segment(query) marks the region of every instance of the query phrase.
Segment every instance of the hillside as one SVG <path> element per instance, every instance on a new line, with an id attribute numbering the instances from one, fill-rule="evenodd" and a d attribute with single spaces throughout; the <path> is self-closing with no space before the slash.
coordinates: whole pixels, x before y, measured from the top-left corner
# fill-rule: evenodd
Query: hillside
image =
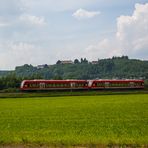
<path id="1" fill-rule="evenodd" d="M 47 79 L 88 79 L 107 78 L 143 78 L 148 79 L 148 61 L 137 60 L 133 59 L 128 59 L 128 57 L 124 56 L 122 57 L 114 57 L 111 59 L 103 59 L 99 60 L 94 64 L 93 64 L 89 62 L 85 59 L 81 59 L 81 61 L 74 62 L 73 64 L 62 64 L 57 62 L 57 64 L 48 66 L 46 65 L 42 68 L 38 69 L 37 67 L 33 67 L 32 65 L 26 65 L 18 67 L 16 67 L 15 71 L 14 71 L 17 76 L 24 77 L 31 77 Z"/>

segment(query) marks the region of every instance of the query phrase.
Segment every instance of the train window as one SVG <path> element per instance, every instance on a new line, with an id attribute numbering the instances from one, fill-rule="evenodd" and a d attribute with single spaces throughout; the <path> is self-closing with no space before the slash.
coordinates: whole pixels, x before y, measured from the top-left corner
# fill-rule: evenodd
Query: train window
<path id="1" fill-rule="evenodd" d="M 122 86 L 125 87 L 125 85 L 126 84 L 122 83 Z"/>
<path id="2" fill-rule="evenodd" d="M 37 85 L 35 84 L 29 84 L 29 87 L 32 88 L 37 87 Z"/>
<path id="3" fill-rule="evenodd" d="M 58 84 L 55 84 L 55 87 L 58 87 Z"/>
<path id="4" fill-rule="evenodd" d="M 31 88 L 35 87 L 35 85 L 33 84 L 29 84 L 30 89 Z"/>
<path id="5" fill-rule="evenodd" d="M 79 86 L 82 87 L 85 85 L 81 83 L 80 82 Z"/>
<path id="6" fill-rule="evenodd" d="M 53 85 L 51 84 L 47 84 L 47 87 L 51 87 Z"/>
<path id="7" fill-rule="evenodd" d="M 105 85 L 102 83 L 97 83 L 98 88 L 99 87 L 103 87 Z"/>
<path id="8" fill-rule="evenodd" d="M 111 83 L 111 86 L 114 87 L 114 83 Z"/>
<path id="9" fill-rule="evenodd" d="M 96 86 L 96 83 L 93 83 L 93 86 Z"/>
<path id="10" fill-rule="evenodd" d="M 103 83 L 97 83 L 98 88 L 99 87 L 103 86 Z"/>
<path id="11" fill-rule="evenodd" d="M 52 84 L 48 84 L 48 87 L 52 87 Z"/>
<path id="12" fill-rule="evenodd" d="M 26 85 L 25 83 L 24 87 L 28 87 L 27 83 Z"/>
<path id="13" fill-rule="evenodd" d="M 105 82 L 105 86 L 108 87 L 109 87 L 110 82 Z"/>
<path id="14" fill-rule="evenodd" d="M 63 84 L 63 87 L 68 87 L 68 84 Z"/>
<path id="15" fill-rule="evenodd" d="M 36 87 L 36 88 L 40 86 L 36 83 L 32 85 L 34 86 L 32 87 Z"/>
<path id="16" fill-rule="evenodd" d="M 56 87 L 60 87 L 60 84 L 56 84 Z"/>
<path id="17" fill-rule="evenodd" d="M 64 84 L 64 87 L 69 87 L 69 84 Z"/>
<path id="18" fill-rule="evenodd" d="M 133 87 L 135 83 L 134 82 L 130 82 L 130 86 Z"/>

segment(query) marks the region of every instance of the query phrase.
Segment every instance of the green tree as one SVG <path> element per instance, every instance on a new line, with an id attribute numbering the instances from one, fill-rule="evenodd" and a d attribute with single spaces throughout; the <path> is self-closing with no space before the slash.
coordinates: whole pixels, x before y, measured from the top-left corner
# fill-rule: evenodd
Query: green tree
<path id="1" fill-rule="evenodd" d="M 79 64 L 80 63 L 78 59 L 75 59 L 74 62 L 74 64 Z"/>

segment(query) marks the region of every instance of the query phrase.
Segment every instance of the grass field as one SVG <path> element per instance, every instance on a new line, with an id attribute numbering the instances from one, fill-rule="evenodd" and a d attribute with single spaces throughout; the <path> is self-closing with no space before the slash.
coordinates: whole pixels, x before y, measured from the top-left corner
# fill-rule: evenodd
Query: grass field
<path id="1" fill-rule="evenodd" d="M 122 145 L 126 144 L 137 145 L 148 145 L 148 94 L 133 94 L 125 95 L 111 95 L 89 96 L 76 96 L 54 97 L 30 98 L 14 98 L 0 99 L 0 145 L 6 144 L 10 145 L 13 144 L 17 144 L 48 145 L 58 146 L 63 145 L 113 145 Z"/>

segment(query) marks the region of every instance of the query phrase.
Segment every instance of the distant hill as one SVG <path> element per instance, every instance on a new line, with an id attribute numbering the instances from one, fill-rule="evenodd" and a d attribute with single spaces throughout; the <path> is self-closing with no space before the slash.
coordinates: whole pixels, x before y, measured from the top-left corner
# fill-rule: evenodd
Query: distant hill
<path id="1" fill-rule="evenodd" d="M 95 79 L 100 78 L 98 79 L 109 78 L 141 78 L 148 79 L 148 61 L 144 61 L 135 59 L 130 59 L 126 56 L 121 56 L 123 57 L 114 57 L 110 59 L 101 59 L 97 61 L 89 62 L 86 58 L 80 60 L 76 59 L 73 63 L 71 61 L 63 64 L 59 59 L 56 64 L 52 65 L 49 66 L 45 64 L 45 65 L 39 67 L 35 67 L 31 65 L 26 64 L 22 66 L 16 67 L 14 72 L 16 76 L 23 77 L 37 78 L 48 79 Z"/>
<path id="2" fill-rule="evenodd" d="M 114 78 L 141 78 L 148 79 L 148 61 L 144 61 L 135 59 L 130 59 L 126 56 L 121 56 L 123 57 L 114 57 L 110 59 L 101 59 L 97 61 L 90 62 L 85 58 L 86 59 L 77 60 L 79 59 L 74 60 L 74 62 L 71 61 L 68 63 L 59 60 L 56 64 L 48 66 L 47 64 L 36 67 L 26 64 L 25 65 L 16 67 L 14 71 L 0 71 L 0 77 L 1 77 L 12 74 L 22 78 L 47 79 L 93 79 Z"/>

